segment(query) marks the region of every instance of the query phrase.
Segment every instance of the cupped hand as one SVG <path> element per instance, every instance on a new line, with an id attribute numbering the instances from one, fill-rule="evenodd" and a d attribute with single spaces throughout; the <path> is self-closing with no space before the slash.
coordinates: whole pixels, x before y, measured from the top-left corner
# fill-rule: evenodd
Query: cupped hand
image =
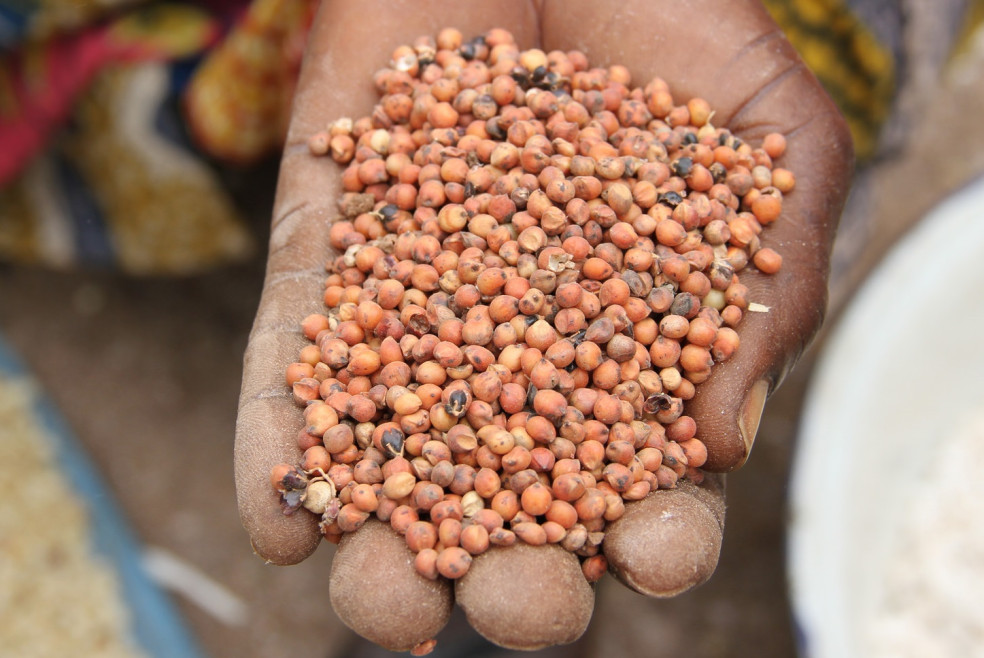
<path id="1" fill-rule="evenodd" d="M 240 514 L 258 555 L 277 564 L 297 563 L 312 553 L 321 541 L 314 515 L 284 515 L 268 474 L 273 463 L 300 461 L 295 437 L 303 421 L 284 384 L 284 368 L 307 342 L 299 330 L 300 318 L 322 311 L 324 265 L 330 252 L 327 228 L 336 214 L 341 172 L 331 159 L 311 157 L 306 141 L 334 118 L 367 116 L 377 98 L 370 79 L 396 46 L 451 25 L 469 37 L 499 26 L 512 32 L 521 48 L 582 50 L 593 65 L 624 64 L 639 85 L 657 75 L 668 82 L 677 102 L 700 95 L 715 109 L 714 122 L 753 144 L 772 131 L 786 135 L 787 150 L 777 164 L 796 173 L 797 188 L 784 199 L 783 216 L 763 234 L 763 243 L 784 255 L 782 271 L 768 277 L 749 268 L 741 274 L 751 299 L 767 311 L 747 313 L 740 328 L 741 346 L 733 359 L 719 365 L 688 404 L 708 451 L 707 470 L 725 472 L 740 466 L 749 454 L 765 400 L 819 328 L 825 306 L 828 257 L 837 222 L 850 182 L 853 158 L 849 136 L 839 113 L 758 1 L 630 1 L 568 0 L 538 3 L 381 2 L 323 3 L 312 29 L 281 166 L 264 290 L 246 355 L 237 429 L 235 463 Z M 591 615 L 594 593 L 582 575 L 575 556 L 555 546 L 499 548 L 476 557 L 467 575 L 454 583 L 418 576 L 404 541 L 384 524 L 371 522 L 339 544 L 329 583 L 335 612 L 354 630 L 389 649 L 406 650 L 435 635 L 446 622 L 456 600 L 480 634 L 503 646 L 527 649 L 570 642 L 584 632 Z M 613 575 L 636 590 L 654 596 L 672 596 L 706 580 L 716 567 L 723 530 L 724 475 L 709 475 L 700 487 L 687 482 L 628 505 L 625 516 L 608 527 L 604 547 Z"/>

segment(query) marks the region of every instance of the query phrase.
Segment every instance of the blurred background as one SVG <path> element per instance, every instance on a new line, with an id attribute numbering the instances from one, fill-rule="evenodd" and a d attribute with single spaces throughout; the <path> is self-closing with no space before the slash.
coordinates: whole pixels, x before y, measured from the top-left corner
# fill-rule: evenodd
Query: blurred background
<path id="1" fill-rule="evenodd" d="M 253 554 L 237 515 L 231 461 L 243 353 L 262 285 L 266 239 L 288 102 L 314 2 L 221 0 L 192 4 L 104 1 L 0 4 L 0 324 L 0 480 L 9 494 L 0 504 L 0 656 L 370 656 L 387 654 L 357 641 L 333 615 L 326 586 L 331 553 L 327 544 L 301 566 L 269 567 Z M 814 366 L 855 291 L 895 242 L 939 203 L 984 173 L 984 38 L 981 1 L 770 1 L 765 3 L 848 116 L 859 152 L 858 174 L 835 250 L 828 328 L 767 405 L 752 460 L 728 482 L 727 527 L 719 569 L 707 585 L 668 601 L 649 600 L 605 579 L 589 634 L 574 647 L 543 651 L 543 655 L 748 656 L 795 656 L 798 634 L 786 575 L 789 475 Z M 455 618 L 434 655 L 508 655 L 484 643 Z"/>

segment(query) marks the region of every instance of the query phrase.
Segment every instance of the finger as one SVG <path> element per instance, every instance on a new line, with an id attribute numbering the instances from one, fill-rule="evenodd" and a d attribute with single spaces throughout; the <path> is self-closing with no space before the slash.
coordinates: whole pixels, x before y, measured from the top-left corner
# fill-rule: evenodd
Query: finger
<path id="1" fill-rule="evenodd" d="M 281 165 L 264 287 L 244 359 L 244 369 L 237 422 L 235 452 L 236 489 L 241 518 L 259 555 L 277 564 L 291 564 L 301 561 L 317 548 L 320 539 L 315 516 L 301 512 L 286 517 L 281 510 L 279 498 L 270 485 L 268 475 L 275 463 L 299 463 L 301 454 L 295 439 L 303 420 L 285 384 L 284 371 L 307 342 L 300 330 L 300 321 L 308 314 L 323 311 L 320 302 L 328 246 L 326 229 L 338 176 L 328 160 L 309 157 L 302 147 L 305 132 L 322 122 L 312 96 L 297 104 Z M 299 93 L 311 85 L 311 58 L 318 49 L 311 47 L 304 62 Z M 312 34 L 311 46 L 319 43 Z"/>
<path id="2" fill-rule="evenodd" d="M 303 416 L 293 401 L 285 382 L 285 366 L 297 360 L 300 349 L 309 343 L 300 330 L 300 321 L 309 314 L 324 312 L 320 299 L 323 291 L 324 265 L 328 248 L 324 215 L 319 221 L 309 216 L 318 204 L 327 207 L 328 199 L 316 199 L 325 182 L 336 174 L 321 162 L 305 161 L 295 148 L 284 156 L 264 287 L 245 355 L 236 433 L 235 456 L 236 487 L 241 518 L 259 555 L 277 564 L 291 564 L 301 561 L 317 548 L 320 539 L 316 516 L 301 511 L 286 517 L 281 510 L 279 497 L 270 484 L 268 474 L 274 465 L 283 462 L 297 464 L 302 456 L 296 438 L 303 425 Z"/>
<path id="3" fill-rule="evenodd" d="M 763 276 L 750 267 L 741 272 L 741 281 L 750 287 L 750 298 L 769 309 L 768 313 L 747 313 L 739 330 L 741 345 L 734 358 L 716 367 L 713 376 L 701 385 L 688 408 L 708 449 L 707 470 L 727 471 L 737 467 L 748 457 L 766 393 L 775 387 L 814 335 L 821 323 L 825 301 L 829 254 L 835 229 L 851 180 L 853 156 L 849 134 L 841 115 L 758 1 L 743 0 L 725 5 L 709 0 L 690 2 L 620 2 L 611 7 L 581 0 L 547 5 L 543 18 L 544 48 L 580 48 L 598 64 L 622 62 L 640 85 L 656 75 L 667 81 L 678 103 L 701 95 L 715 111 L 714 124 L 730 128 L 736 135 L 755 144 L 770 131 L 787 135 L 787 152 L 777 164 L 795 172 L 797 186 L 784 200 L 783 215 L 762 234 L 762 246 L 771 246 L 783 255 L 783 268 L 777 276 Z"/>
<path id="4" fill-rule="evenodd" d="M 782 123 L 770 124 L 787 135 L 787 150 L 778 165 L 797 173 L 797 187 L 784 198 L 782 216 L 762 234 L 762 246 L 773 248 L 784 257 L 782 269 L 774 275 L 764 275 L 752 266 L 741 272 L 741 282 L 749 287 L 749 300 L 762 306 L 762 312 L 746 312 L 739 330 L 741 345 L 732 359 L 715 368 L 714 375 L 699 388 L 689 408 L 701 428 L 701 437 L 708 446 L 709 458 L 705 469 L 728 471 L 741 465 L 750 454 L 766 398 L 781 382 L 821 326 L 826 305 L 830 250 L 835 229 L 850 184 L 851 154 L 839 115 L 827 114 L 811 119 L 808 108 L 796 102 L 811 95 L 820 103 L 820 91 L 807 84 L 790 83 L 774 90 L 771 102 L 791 109 Z M 755 109 L 750 106 L 736 122 L 736 134 L 761 133 Z"/>
<path id="5" fill-rule="evenodd" d="M 512 649 L 531 650 L 574 642 L 584 633 L 590 620 L 594 603 L 594 592 L 582 573 L 577 557 L 556 545 L 533 546 L 519 544 L 509 547 L 498 547 L 475 557 L 466 575 L 455 582 L 455 597 L 472 627 L 484 637 L 500 646 Z"/>
<path id="6" fill-rule="evenodd" d="M 700 486 L 684 480 L 674 489 L 654 491 L 643 500 L 627 504 L 623 516 L 608 526 L 603 546 L 610 570 L 621 581 L 638 592 L 655 597 L 674 596 L 704 582 L 713 574 L 719 558 L 724 526 L 724 476 L 712 474 Z"/>
<path id="7" fill-rule="evenodd" d="M 298 327 L 303 317 L 321 311 L 325 262 L 329 259 L 328 225 L 337 215 L 336 203 L 341 189 L 339 168 L 328 158 L 311 156 L 306 145 L 308 138 L 338 118 L 368 116 L 377 97 L 371 81 L 373 72 L 387 64 L 393 48 L 424 34 L 433 34 L 446 25 L 457 25 L 463 33 L 477 35 L 500 23 L 511 25 L 517 37 L 534 44 L 536 21 L 528 2 L 478 6 L 433 2 L 395 4 L 381 2 L 323 3 L 313 25 L 297 89 L 279 177 L 264 289 L 246 353 L 236 436 L 235 469 L 240 515 L 258 554 L 278 564 L 296 563 L 309 555 L 319 543 L 315 517 L 301 513 L 285 517 L 268 478 L 271 467 L 280 462 L 297 463 L 301 454 L 294 439 L 303 422 L 284 383 L 284 370 L 306 342 Z"/>
<path id="8" fill-rule="evenodd" d="M 413 565 L 414 555 L 402 537 L 386 524 L 371 520 L 356 532 L 343 536 L 333 560 L 329 586 L 330 600 L 337 615 L 353 631 L 383 647 L 395 651 L 406 651 L 435 636 L 447 624 L 453 605 L 452 590 L 449 582 L 441 578 L 431 581 L 418 574 Z"/>

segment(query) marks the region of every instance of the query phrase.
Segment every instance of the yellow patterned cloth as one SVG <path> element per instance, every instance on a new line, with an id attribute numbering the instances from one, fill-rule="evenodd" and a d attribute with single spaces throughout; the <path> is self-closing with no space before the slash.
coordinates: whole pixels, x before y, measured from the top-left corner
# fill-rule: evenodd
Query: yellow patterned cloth
<path id="1" fill-rule="evenodd" d="M 308 25 L 313 17 L 314 3 L 295 0 L 257 0 L 227 39 L 201 64 L 184 95 L 189 125 L 200 146 L 215 157 L 231 162 L 249 163 L 279 147 L 285 133 L 293 91 L 297 78 Z"/>
<path id="2" fill-rule="evenodd" d="M 868 26 L 841 0 L 763 0 L 766 6 L 805 62 L 818 78 L 844 114 L 850 127 L 859 159 L 866 160 L 875 153 L 880 129 L 888 117 L 896 89 L 896 55 L 889 45 L 879 40 Z"/>

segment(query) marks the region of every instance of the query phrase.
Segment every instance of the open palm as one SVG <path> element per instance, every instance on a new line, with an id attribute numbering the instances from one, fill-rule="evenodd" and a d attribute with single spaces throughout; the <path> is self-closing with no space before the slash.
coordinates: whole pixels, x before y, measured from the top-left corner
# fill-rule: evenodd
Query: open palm
<path id="1" fill-rule="evenodd" d="M 783 217 L 763 236 L 763 243 L 784 254 L 784 269 L 769 278 L 752 271 L 741 274 L 752 299 L 770 310 L 748 314 L 740 326 L 742 348 L 701 386 L 688 408 L 708 449 L 707 469 L 720 473 L 739 467 L 749 454 L 764 400 L 819 328 L 825 305 L 828 254 L 849 183 L 853 158 L 847 130 L 839 114 L 758 1 L 605 1 L 531 2 L 324 3 L 314 25 L 294 104 L 293 117 L 281 167 L 265 287 L 247 351 L 236 439 L 236 478 L 241 516 L 259 556 L 279 564 L 298 563 L 313 552 L 321 540 L 315 517 L 303 513 L 285 517 L 267 476 L 272 463 L 300 461 L 295 437 L 303 422 L 283 383 L 283 371 L 306 341 L 297 328 L 301 317 L 324 310 L 321 304 L 330 220 L 335 218 L 341 173 L 331 159 L 311 157 L 306 141 L 334 117 L 367 115 L 376 99 L 370 79 L 396 46 L 449 25 L 474 36 L 499 26 L 511 31 L 522 48 L 582 50 L 594 65 L 625 64 L 638 84 L 658 75 L 668 82 L 676 99 L 702 96 L 715 109 L 714 122 L 753 144 L 772 131 L 786 134 L 788 145 L 780 165 L 797 173 L 797 189 L 785 199 Z M 555 546 L 498 548 L 476 557 L 469 573 L 459 581 L 429 581 L 417 575 L 404 539 L 379 522 L 368 524 L 340 544 L 329 583 L 336 611 L 353 629 L 388 648 L 407 649 L 435 634 L 446 622 L 454 600 L 464 608 L 473 627 L 502 646 L 530 648 L 573 641 L 585 630 L 594 598 L 574 556 Z M 660 490 L 627 507 L 626 515 L 610 527 L 603 547 L 614 574 L 631 587 L 654 596 L 672 596 L 706 580 L 716 567 L 723 529 L 723 475 L 713 475 L 700 486 L 685 483 L 673 490 Z"/>

